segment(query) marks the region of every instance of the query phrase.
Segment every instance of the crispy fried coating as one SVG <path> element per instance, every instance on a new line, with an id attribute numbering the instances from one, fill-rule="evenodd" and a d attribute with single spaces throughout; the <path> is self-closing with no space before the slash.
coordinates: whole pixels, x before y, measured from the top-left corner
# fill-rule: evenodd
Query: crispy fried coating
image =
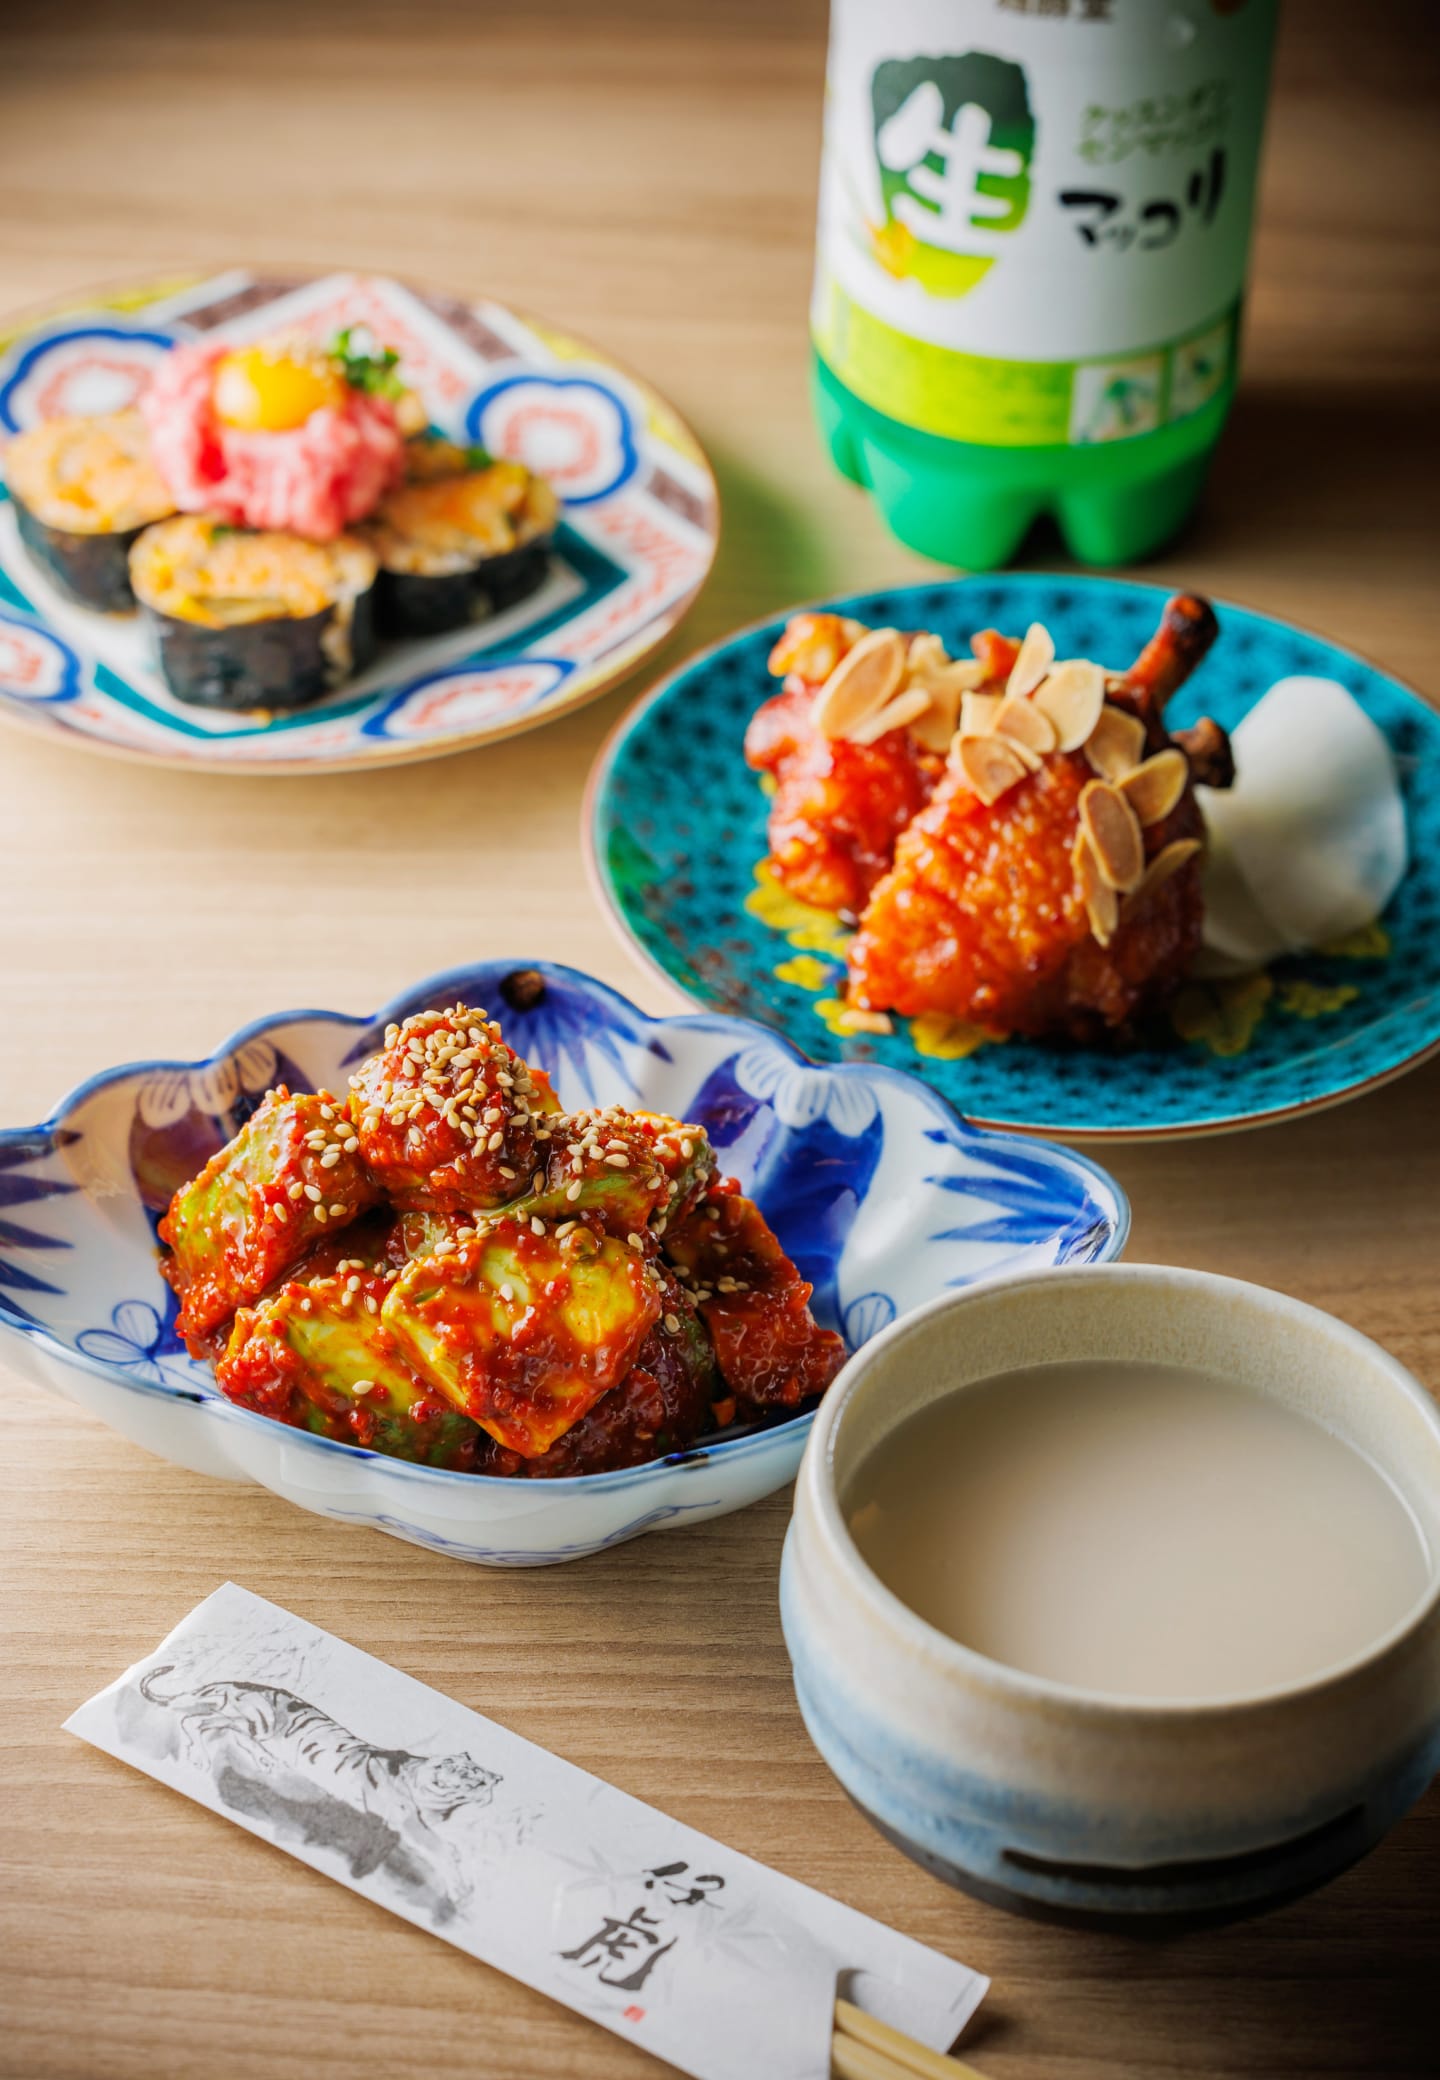
<path id="1" fill-rule="evenodd" d="M 849 1000 L 859 1007 L 911 1015 L 937 1011 L 998 1035 L 1061 1036 L 1084 1042 L 1126 1032 L 1179 987 L 1199 950 L 1203 913 L 1199 856 L 1125 912 L 1108 947 L 1094 938 L 1072 861 L 1081 792 L 1095 777 L 1083 752 L 1053 755 L 993 804 L 984 804 L 954 770 L 898 842 L 894 867 L 876 889 L 849 950 Z M 1175 838 L 1202 837 L 1204 824 L 1189 786 L 1170 815 L 1144 832 L 1147 861 Z M 1164 730 L 1157 720 L 1148 727 L 1149 749 L 1163 747 Z"/>

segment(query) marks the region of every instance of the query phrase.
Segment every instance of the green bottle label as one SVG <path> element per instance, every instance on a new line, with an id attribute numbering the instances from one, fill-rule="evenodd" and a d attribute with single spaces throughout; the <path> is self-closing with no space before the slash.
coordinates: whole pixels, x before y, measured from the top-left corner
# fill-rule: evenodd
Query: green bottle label
<path id="1" fill-rule="evenodd" d="M 813 330 L 819 355 L 854 394 L 894 418 L 942 437 L 999 446 L 1074 445 L 1134 438 L 1197 412 L 1232 379 L 1276 0 L 1194 0 L 1185 13 L 1144 0 L 886 0 L 834 0 Z"/>

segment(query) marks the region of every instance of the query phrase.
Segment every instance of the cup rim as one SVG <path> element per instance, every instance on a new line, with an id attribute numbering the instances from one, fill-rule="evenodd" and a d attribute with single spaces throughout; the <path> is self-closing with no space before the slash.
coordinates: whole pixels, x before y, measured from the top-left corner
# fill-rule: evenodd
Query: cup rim
<path id="1" fill-rule="evenodd" d="M 893 1345 L 926 1329 L 932 1318 L 991 1300 L 997 1295 L 1097 1280 L 1161 1287 L 1178 1283 L 1195 1292 L 1232 1295 L 1250 1307 L 1281 1314 L 1331 1338 L 1386 1378 L 1391 1388 L 1413 1404 L 1440 1444 L 1440 1408 L 1417 1378 L 1377 1342 L 1325 1310 L 1254 1282 L 1186 1267 L 1131 1262 L 1029 1270 L 995 1276 L 957 1293 L 945 1293 L 893 1323 L 852 1355 L 819 1407 L 800 1470 L 796 1509 L 803 1493 L 829 1557 L 881 1626 L 946 1673 L 965 1676 L 1005 1700 L 1056 1707 L 1094 1719 L 1186 1722 L 1257 1713 L 1311 1699 L 1347 1683 L 1399 1648 L 1431 1618 L 1440 1603 L 1440 1557 L 1431 1548 L 1429 1588 L 1412 1607 L 1376 1638 L 1347 1659 L 1284 1685 L 1219 1697 L 1158 1698 L 1104 1691 L 1021 1670 L 964 1645 L 919 1615 L 884 1583 L 859 1550 L 844 1519 L 835 1474 L 835 1433 L 876 1361 Z"/>

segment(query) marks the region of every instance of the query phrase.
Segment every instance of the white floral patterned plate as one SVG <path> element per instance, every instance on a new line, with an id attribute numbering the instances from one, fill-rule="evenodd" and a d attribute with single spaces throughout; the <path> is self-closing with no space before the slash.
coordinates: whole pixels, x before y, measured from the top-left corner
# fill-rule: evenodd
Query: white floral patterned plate
<path id="1" fill-rule="evenodd" d="M 238 271 L 91 294 L 66 310 L 0 329 L 0 474 L 4 439 L 48 416 L 113 411 L 131 403 L 171 344 L 200 336 L 244 341 L 281 330 L 327 339 L 344 326 L 365 326 L 401 354 L 400 372 L 443 432 L 528 464 L 553 482 L 565 505 L 546 583 L 523 602 L 463 631 L 387 646 L 377 664 L 311 707 L 271 718 L 215 712 L 176 701 L 159 675 L 138 617 L 93 612 L 65 600 L 19 540 L 13 507 L 0 486 L 0 717 L 66 742 L 162 764 L 258 774 L 359 768 L 433 757 L 530 729 L 598 695 L 635 668 L 672 630 L 708 574 L 718 538 L 718 505 L 709 464 L 689 428 L 653 389 L 588 346 L 496 303 L 441 296 L 384 277 L 339 273 L 300 280 Z"/>

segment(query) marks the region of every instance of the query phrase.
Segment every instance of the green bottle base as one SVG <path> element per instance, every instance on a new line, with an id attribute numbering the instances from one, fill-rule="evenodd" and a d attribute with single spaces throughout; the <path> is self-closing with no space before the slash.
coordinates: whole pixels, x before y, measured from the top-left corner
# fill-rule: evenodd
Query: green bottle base
<path id="1" fill-rule="evenodd" d="M 974 570 L 995 569 L 1012 561 L 1036 521 L 1053 515 L 1070 553 L 1086 565 L 1126 564 L 1157 553 L 1181 527 L 1196 502 L 1233 395 L 1233 383 L 1187 419 L 1128 440 L 1086 446 L 994 447 L 948 440 L 909 427 L 862 402 L 812 353 L 812 391 L 817 417 L 832 459 L 843 474 L 871 492 L 892 531 L 908 546 L 936 560 Z"/>

